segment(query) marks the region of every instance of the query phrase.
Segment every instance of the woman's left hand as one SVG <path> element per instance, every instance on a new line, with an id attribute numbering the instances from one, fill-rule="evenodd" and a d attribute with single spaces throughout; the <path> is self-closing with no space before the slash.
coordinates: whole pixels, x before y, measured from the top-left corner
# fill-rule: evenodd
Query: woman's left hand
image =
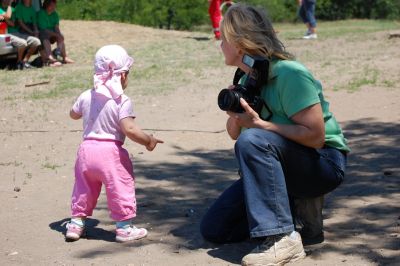
<path id="1" fill-rule="evenodd" d="M 251 128 L 255 128 L 260 127 L 260 122 L 264 121 L 259 117 L 259 116 L 257 112 L 252 109 L 246 101 L 242 98 L 240 98 L 240 102 L 242 107 L 245 111 L 244 113 L 236 113 L 228 111 L 227 114 L 235 120 L 237 124 L 241 126 L 242 127 Z"/>

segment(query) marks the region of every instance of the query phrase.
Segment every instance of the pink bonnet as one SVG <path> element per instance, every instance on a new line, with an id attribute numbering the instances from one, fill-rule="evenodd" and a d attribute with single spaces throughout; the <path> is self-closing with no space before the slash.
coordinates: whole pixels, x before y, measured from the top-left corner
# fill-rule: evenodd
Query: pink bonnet
<path id="1" fill-rule="evenodd" d="M 94 77 L 94 88 L 97 92 L 102 94 L 109 98 L 116 99 L 123 94 L 123 89 L 121 83 L 121 73 L 129 71 L 134 61 L 134 59 L 128 55 L 125 49 L 118 45 L 106 45 L 98 50 L 95 56 L 94 68 L 95 72 Z"/>

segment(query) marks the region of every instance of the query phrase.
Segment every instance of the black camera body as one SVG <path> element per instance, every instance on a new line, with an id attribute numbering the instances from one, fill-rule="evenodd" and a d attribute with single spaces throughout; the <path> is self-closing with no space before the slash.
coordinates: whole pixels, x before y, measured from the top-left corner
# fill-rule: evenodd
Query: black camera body
<path id="1" fill-rule="evenodd" d="M 245 73 L 238 68 L 236 71 L 233 81 L 234 87 L 233 89 L 225 89 L 221 90 L 218 96 L 218 105 L 221 110 L 234 112 L 237 113 L 243 113 L 244 111 L 240 103 L 240 98 L 242 98 L 260 115 L 264 102 L 260 95 L 261 91 L 261 87 L 267 83 L 268 79 L 269 63 L 268 59 L 259 57 L 252 57 L 244 54 L 242 62 L 251 68 L 251 69 L 243 85 L 237 83 Z"/>

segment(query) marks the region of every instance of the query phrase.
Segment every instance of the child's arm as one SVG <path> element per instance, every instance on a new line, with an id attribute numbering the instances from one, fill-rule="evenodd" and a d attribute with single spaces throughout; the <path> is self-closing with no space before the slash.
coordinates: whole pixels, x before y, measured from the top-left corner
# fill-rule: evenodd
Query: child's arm
<path id="1" fill-rule="evenodd" d="M 133 117 L 125 117 L 127 118 L 123 118 L 120 122 L 120 126 L 124 134 L 130 139 L 140 144 L 145 146 L 147 150 L 151 151 L 155 148 L 158 143 L 164 143 L 163 141 L 156 138 L 152 135 L 151 134 L 149 135 L 143 132 L 136 124 Z"/>
<path id="2" fill-rule="evenodd" d="M 77 113 L 71 109 L 70 112 L 70 117 L 75 120 L 77 120 L 81 118 L 82 116 L 82 115 Z"/>

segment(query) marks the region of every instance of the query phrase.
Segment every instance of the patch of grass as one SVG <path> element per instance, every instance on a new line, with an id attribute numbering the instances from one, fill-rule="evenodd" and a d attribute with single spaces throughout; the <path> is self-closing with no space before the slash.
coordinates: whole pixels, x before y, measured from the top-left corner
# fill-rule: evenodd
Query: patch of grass
<path id="1" fill-rule="evenodd" d="M 383 83 L 385 87 L 392 88 L 394 88 L 395 87 L 397 83 L 393 81 L 389 80 L 385 80 L 381 82 Z"/>
<path id="2" fill-rule="evenodd" d="M 10 95 L 3 98 L 5 101 L 13 101 L 17 99 L 17 97 L 13 95 Z"/>
<path id="3" fill-rule="evenodd" d="M 135 94 L 154 95 L 166 93 L 189 84 L 193 87 L 200 80 L 202 84 L 219 82 L 223 79 L 230 81 L 232 77 L 210 80 L 210 73 L 227 69 L 224 63 L 224 58 L 220 50 L 219 43 L 214 41 L 209 25 L 197 28 L 196 32 L 173 33 L 162 38 L 156 36 L 147 38 L 145 42 L 132 42 L 128 40 L 122 44 L 136 60 L 131 72 L 128 90 L 132 90 Z M 305 26 L 301 23 L 274 23 L 275 28 L 279 31 L 278 36 L 288 48 L 289 51 L 299 54 L 300 61 L 313 70 L 318 70 L 316 66 L 329 68 L 333 72 L 348 71 L 343 65 L 344 60 L 350 65 L 362 56 L 364 61 L 373 61 L 383 48 L 372 47 L 371 51 L 359 51 L 355 48 L 359 42 L 370 40 L 370 33 L 399 29 L 399 23 L 394 21 L 364 20 L 347 20 L 330 22 L 318 21 L 318 33 L 321 41 L 312 42 L 311 46 L 306 48 L 298 48 L 304 45 L 303 41 L 299 40 L 305 32 Z M 78 63 L 57 68 L 44 68 L 25 71 L 14 71 L 0 70 L 0 85 L 3 92 L 2 99 L 11 103 L 16 102 L 21 99 L 33 100 L 66 98 L 92 87 L 93 57 L 100 44 L 120 36 L 111 36 L 108 40 L 99 39 L 95 43 L 82 39 L 77 45 L 78 49 L 71 49 L 72 54 Z M 356 69 L 353 80 L 348 83 L 342 82 L 341 86 L 351 91 L 360 89 L 364 85 L 378 82 L 373 78 L 379 75 L 370 69 L 366 76 L 365 71 Z M 354 53 L 349 53 L 328 47 L 337 37 L 342 43 L 353 42 L 349 49 L 354 49 Z M 384 86 L 389 87 L 396 87 L 396 82 L 389 77 L 382 77 Z M 27 88 L 23 85 L 50 80 L 49 84 Z M 126 31 L 131 32 L 130 25 L 126 25 Z M 344 76 L 348 79 L 349 73 L 345 72 Z M 323 39 L 331 39 L 326 44 Z M 317 77 L 320 73 L 313 71 Z"/>
<path id="4" fill-rule="evenodd" d="M 17 167 L 23 164 L 20 162 L 14 161 L 12 162 L 0 162 L 0 166 L 12 166 Z"/>
<path id="5" fill-rule="evenodd" d="M 377 83 L 379 72 L 377 69 L 371 69 L 366 67 L 362 73 L 357 77 L 349 82 L 347 86 L 347 90 L 351 92 L 353 92 L 359 90 L 362 86 L 367 85 L 374 85 Z"/>
<path id="6" fill-rule="evenodd" d="M 350 41 L 363 36 L 370 33 L 381 31 L 394 30 L 398 30 L 399 26 L 399 22 L 388 20 L 343 20 L 339 21 L 318 21 L 318 38 L 333 38 L 341 36 L 349 36 L 348 40 Z M 300 23 L 293 24 L 287 23 L 276 23 L 274 27 L 279 31 L 279 36 L 285 39 L 300 39 L 305 31 L 305 26 Z"/>
<path id="7" fill-rule="evenodd" d="M 52 164 L 48 162 L 45 163 L 41 166 L 44 168 L 45 168 L 49 169 L 54 170 L 61 167 L 61 165 L 53 164 Z"/>
<path id="8" fill-rule="evenodd" d="M 49 86 L 51 88 L 45 90 L 41 89 L 36 89 L 31 93 L 23 97 L 26 99 L 32 99 L 37 100 L 42 99 L 55 98 L 66 97 L 76 93 L 76 89 L 84 90 L 88 89 L 92 86 L 92 82 L 91 77 L 92 74 L 87 71 L 73 71 L 70 76 L 61 76 L 55 79 L 55 85 Z"/>

